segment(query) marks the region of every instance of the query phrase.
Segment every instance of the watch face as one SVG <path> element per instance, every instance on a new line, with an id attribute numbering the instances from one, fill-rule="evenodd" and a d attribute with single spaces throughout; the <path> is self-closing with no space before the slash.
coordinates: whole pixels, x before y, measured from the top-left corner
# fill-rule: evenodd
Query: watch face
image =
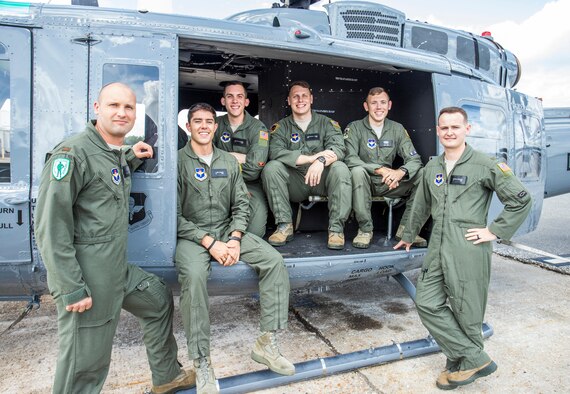
<path id="1" fill-rule="evenodd" d="M 327 160 L 323 157 L 321 156 L 317 158 L 317 160 L 324 164 L 326 161 Z"/>

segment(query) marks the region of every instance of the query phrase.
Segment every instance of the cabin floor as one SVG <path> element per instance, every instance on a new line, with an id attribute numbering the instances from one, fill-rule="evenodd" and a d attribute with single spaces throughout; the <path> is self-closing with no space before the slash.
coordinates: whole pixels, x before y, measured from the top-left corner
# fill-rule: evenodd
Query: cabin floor
<path id="1" fill-rule="evenodd" d="M 283 246 L 275 248 L 281 253 L 284 258 L 301 258 L 317 256 L 324 256 L 353 255 L 365 253 L 379 253 L 389 251 L 393 251 L 393 247 L 397 242 L 394 236 L 386 242 L 386 233 L 382 231 L 376 231 L 370 246 L 368 249 L 354 248 L 352 245 L 352 240 L 356 235 L 357 231 L 345 230 L 345 247 L 341 250 L 332 250 L 327 248 L 328 231 L 295 232 L 294 239 Z M 269 231 L 267 237 L 272 233 Z"/>

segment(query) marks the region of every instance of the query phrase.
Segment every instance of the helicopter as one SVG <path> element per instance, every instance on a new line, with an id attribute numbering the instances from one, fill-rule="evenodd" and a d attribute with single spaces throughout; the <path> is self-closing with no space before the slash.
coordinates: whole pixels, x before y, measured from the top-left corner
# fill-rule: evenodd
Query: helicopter
<path id="1" fill-rule="evenodd" d="M 119 80 L 136 91 L 138 119 L 125 142 L 144 140 L 152 144 L 156 155 L 134 174 L 130 202 L 128 260 L 164 279 L 177 292 L 178 284 L 173 260 L 176 243 L 176 165 L 181 131 L 178 121 L 181 111 L 198 101 L 211 103 L 222 112 L 220 99 L 225 82 L 238 80 L 246 86 L 250 104 L 247 110 L 269 126 L 288 114 L 287 97 L 289 83 L 303 78 L 313 85 L 314 110 L 335 119 L 342 127 L 364 115 L 361 105 L 369 88 L 383 85 L 389 92 L 394 105 L 389 117 L 405 126 L 424 163 L 442 152 L 435 133 L 438 108 L 454 105 L 467 110 L 473 128 L 467 142 L 477 149 L 506 162 L 532 194 L 533 210 L 517 234 L 532 232 L 538 223 L 544 197 L 570 192 L 568 160 L 559 159 L 570 152 L 568 139 L 557 138 L 556 161 L 551 160 L 542 101 L 513 89 L 521 77 L 521 66 L 516 56 L 487 35 L 479 35 L 407 19 L 403 12 L 373 2 L 341 1 L 326 5 L 326 12 L 308 9 L 313 0 L 287 1 L 270 8 L 242 12 L 222 20 L 97 7 L 97 1 L 79 0 L 68 6 L 0 1 L 0 230 L 2 245 L 0 256 L 0 300 L 37 299 L 48 292 L 46 272 L 34 238 L 34 211 L 41 173 L 47 153 L 60 141 L 78 131 L 94 114 L 91 106 L 103 85 Z M 321 196 L 312 196 L 305 202 L 294 205 L 296 240 L 279 249 L 285 259 L 293 289 L 325 289 L 335 284 L 381 276 L 396 276 L 410 293 L 414 288 L 402 274 L 420 266 L 427 249 L 414 247 L 410 253 L 393 249 L 392 229 L 398 224 L 404 210 L 403 201 L 381 199 L 373 204 L 376 234 L 372 246 L 365 251 L 346 246 L 341 252 L 325 249 L 327 210 Z M 213 265 L 207 288 L 212 295 L 247 294 L 257 291 L 257 275 L 244 263 L 225 269 Z M 502 208 L 495 197 L 490 214 L 491 220 Z M 356 233 L 355 222 L 348 220 L 345 234 Z M 421 231 L 429 239 L 429 223 Z"/>

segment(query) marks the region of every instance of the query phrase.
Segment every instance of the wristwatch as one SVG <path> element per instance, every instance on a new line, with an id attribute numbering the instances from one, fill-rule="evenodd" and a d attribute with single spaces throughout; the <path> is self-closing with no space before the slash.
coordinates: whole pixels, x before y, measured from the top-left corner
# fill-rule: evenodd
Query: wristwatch
<path id="1" fill-rule="evenodd" d="M 406 174 L 404 175 L 409 175 L 409 174 L 408 170 L 404 167 L 403 167 L 398 168 Z"/>
<path id="2" fill-rule="evenodd" d="M 319 156 L 318 158 L 317 156 L 317 160 L 323 164 L 324 165 L 326 165 L 326 158 L 323 156 Z"/>
<path id="3" fill-rule="evenodd" d="M 241 243 L 242 238 L 238 236 L 230 236 L 228 239 L 228 241 L 231 240 L 237 241 Z"/>

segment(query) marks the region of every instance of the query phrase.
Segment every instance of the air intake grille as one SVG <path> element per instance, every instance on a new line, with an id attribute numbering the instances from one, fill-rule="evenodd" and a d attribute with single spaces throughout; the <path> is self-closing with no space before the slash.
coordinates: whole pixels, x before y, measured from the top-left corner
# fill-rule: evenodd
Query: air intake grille
<path id="1" fill-rule="evenodd" d="M 375 4 L 354 2 L 351 4 L 344 2 L 342 3 L 334 3 L 328 8 L 332 35 L 352 39 L 382 44 L 392 46 L 401 46 L 402 28 L 405 18 L 404 14 L 390 8 Z"/>

